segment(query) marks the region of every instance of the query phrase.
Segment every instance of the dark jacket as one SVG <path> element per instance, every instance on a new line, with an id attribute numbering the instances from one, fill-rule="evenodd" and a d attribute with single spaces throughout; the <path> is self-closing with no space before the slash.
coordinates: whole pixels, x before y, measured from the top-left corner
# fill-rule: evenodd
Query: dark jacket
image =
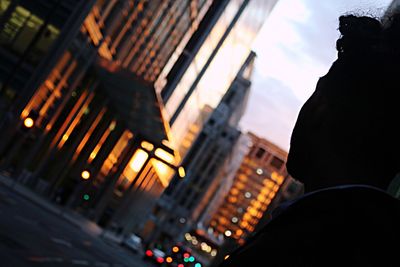
<path id="1" fill-rule="evenodd" d="M 381 190 L 366 186 L 346 186 L 326 189 L 307 194 L 297 200 L 283 206 L 272 220 L 243 246 L 233 253 L 222 263 L 221 267 L 270 266 L 389 266 L 400 266 L 400 253 L 399 249 L 400 235 L 400 201 Z"/>

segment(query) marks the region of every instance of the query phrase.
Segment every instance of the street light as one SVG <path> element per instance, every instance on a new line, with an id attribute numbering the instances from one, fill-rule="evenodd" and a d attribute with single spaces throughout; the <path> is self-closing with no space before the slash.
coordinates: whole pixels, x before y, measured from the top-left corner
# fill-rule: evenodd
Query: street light
<path id="1" fill-rule="evenodd" d="M 81 177 L 82 179 L 87 180 L 89 179 L 91 175 L 89 171 L 88 170 L 84 170 L 83 172 L 82 170 Z"/>
<path id="2" fill-rule="evenodd" d="M 32 128 L 34 124 L 34 120 L 32 118 L 28 117 L 24 119 L 23 123 L 25 127 L 29 129 L 30 128 Z"/>
<path id="3" fill-rule="evenodd" d="M 178 173 L 180 178 L 184 178 L 186 174 L 185 175 L 185 170 L 181 165 L 178 169 Z"/>

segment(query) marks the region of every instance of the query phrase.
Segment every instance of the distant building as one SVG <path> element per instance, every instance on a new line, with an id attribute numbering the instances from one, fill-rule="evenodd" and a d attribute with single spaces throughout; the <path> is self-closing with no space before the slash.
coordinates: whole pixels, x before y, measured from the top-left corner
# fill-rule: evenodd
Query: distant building
<path id="1" fill-rule="evenodd" d="M 220 0 L 213 3 L 211 11 L 206 16 L 207 20 L 203 20 L 198 30 L 184 48 L 183 52 L 177 60 L 178 64 L 173 67 L 168 75 L 164 76 L 161 75 L 156 84 L 157 90 L 159 90 L 165 103 L 166 116 L 170 125 L 173 147 L 177 149 L 180 155 L 184 157 L 204 125 L 206 118 L 200 118 L 206 105 L 215 109 L 227 91 L 250 52 L 253 42 L 265 20 L 278 0 Z"/>
<path id="2" fill-rule="evenodd" d="M 259 137 L 252 133 L 247 133 L 251 140 L 251 147 L 249 151 L 235 175 L 232 186 L 229 191 L 225 196 L 224 200 L 218 207 L 214 208 L 215 212 L 210 214 L 204 220 L 202 224 L 202 230 L 198 230 L 194 233 L 195 238 L 202 238 L 206 244 L 210 245 L 214 251 L 213 260 L 214 264 L 222 260 L 223 258 L 237 247 L 245 243 L 247 238 L 267 223 L 270 219 L 271 212 L 282 202 L 297 197 L 302 194 L 303 190 L 302 185 L 291 178 L 288 174 L 286 170 L 285 164 L 287 156 L 286 152 L 266 139 Z"/>
<path id="3" fill-rule="evenodd" d="M 81 212 L 102 225 L 117 224 L 122 232 L 129 232 L 136 223 L 140 223 L 140 218 L 132 215 L 142 212 L 157 199 L 168 184 L 172 174 L 177 171 L 181 158 L 171 145 L 169 128 L 160 96 L 155 90 L 155 83 L 159 76 L 167 75 L 181 54 L 208 11 L 220 1 L 192 1 L 184 0 L 170 1 L 124 0 L 118 1 L 23 0 L 19 1 L 0 1 L 0 56 L 3 70 L 0 74 L 1 98 L 0 169 L 18 180 L 51 199 Z"/>
<path id="4" fill-rule="evenodd" d="M 249 153 L 244 159 L 236 175 L 231 188 L 223 203 L 212 216 L 209 220 L 204 222 L 210 229 L 215 237 L 221 239 L 225 236 L 234 238 L 239 244 L 243 244 L 248 236 L 254 231 L 259 222 L 263 217 L 280 190 L 283 183 L 288 176 L 285 165 L 287 155 L 286 152 L 270 142 L 251 133 L 248 133 L 252 141 L 252 146 Z"/>
<path id="5" fill-rule="evenodd" d="M 185 180 L 175 176 L 156 205 L 153 215 L 143 231 L 148 234 L 148 239 L 168 243 L 172 243 L 183 240 L 183 234 L 189 230 L 195 228 L 200 219 L 204 214 L 211 199 L 215 197 L 221 189 L 221 184 L 226 183 L 221 172 L 228 172 L 224 168 L 241 134 L 237 127 L 238 123 L 244 112 L 251 84 L 249 80 L 254 60 L 255 54 L 251 53 L 219 105 L 210 115 L 208 112 L 208 118 L 198 137 L 182 162 L 187 172 Z"/>
<path id="6" fill-rule="evenodd" d="M 39 85 L 45 78 L 61 57 L 65 50 L 72 42 L 74 37 L 79 30 L 85 18 L 89 12 L 95 1 L 91 0 L 87 1 L 71 0 L 60 1 L 56 0 L 27 0 L 13 1 L 7 0 L 0 2 L 0 118 L 4 118 L 10 109 L 20 109 L 29 99 Z M 4 121 L 2 121 L 1 126 L 4 126 Z"/>
<path id="7" fill-rule="evenodd" d="M 113 225 L 125 234 L 143 225 L 145 216 L 175 175 L 185 176 L 180 164 L 189 164 L 189 159 L 182 161 L 196 143 L 206 121 L 221 101 L 250 53 L 251 45 L 264 21 L 278 0 L 172 0 L 164 1 L 130 0 L 111 1 L 97 0 L 82 1 L 72 0 L 22 0 L 0 2 L 0 57 L 2 61 L 0 77 L 0 170 L 53 201 L 78 211 L 105 227 Z M 240 133 L 235 129 L 228 129 L 219 144 L 227 149 Z M 215 175 L 223 158 L 206 151 L 211 156 L 221 159 L 213 166 L 208 166 L 211 176 Z M 238 120 L 242 106 L 237 105 L 238 113 L 232 114 L 229 120 Z M 223 116 L 228 116 L 222 106 L 217 112 Z M 202 205 L 198 196 L 192 206 Z"/>

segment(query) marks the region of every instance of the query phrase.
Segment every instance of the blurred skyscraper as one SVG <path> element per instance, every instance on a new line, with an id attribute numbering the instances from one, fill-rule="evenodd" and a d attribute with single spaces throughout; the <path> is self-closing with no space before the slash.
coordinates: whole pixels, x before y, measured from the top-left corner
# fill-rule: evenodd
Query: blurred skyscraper
<path id="1" fill-rule="evenodd" d="M 202 128 L 206 119 L 201 117 L 205 106 L 209 106 L 212 110 L 217 106 L 228 89 L 250 52 L 252 44 L 258 32 L 277 0 L 224 0 L 216 1 L 215 8 L 199 26 L 199 30 L 188 43 L 173 69 L 165 79 L 160 78 L 159 83 L 163 85 L 160 90 L 165 103 L 166 115 L 170 123 L 173 146 L 177 148 L 182 157 L 186 154 Z"/>
<path id="2" fill-rule="evenodd" d="M 252 42 L 277 0 L 156 0 L 75 1 L 50 0 L 1 0 L 0 5 L 0 56 L 2 60 L 0 76 L 1 95 L 0 170 L 52 200 L 76 210 L 104 226 L 115 224 L 126 234 L 142 224 L 146 214 L 168 185 L 172 176 L 184 176 L 182 160 L 195 142 L 207 119 L 220 102 L 249 54 Z M 232 129 L 224 139 L 237 138 L 238 134 Z M 237 120 L 241 115 L 232 115 L 231 120 Z"/>
<path id="3" fill-rule="evenodd" d="M 188 233 L 188 243 L 193 245 L 193 240 L 204 243 L 209 246 L 211 251 L 215 251 L 213 262 L 218 263 L 235 248 L 245 243 L 246 239 L 258 230 L 270 220 L 272 211 L 282 202 L 298 197 L 303 191 L 302 184 L 298 183 L 288 175 L 285 165 L 287 153 L 266 139 L 259 137 L 252 133 L 247 134 L 250 139 L 250 148 L 234 177 L 228 192 L 221 196 L 224 200 L 218 199 L 217 203 L 211 203 L 210 206 L 214 206 L 210 213 L 203 217 L 201 228 Z"/>
<path id="4" fill-rule="evenodd" d="M 251 83 L 250 78 L 254 62 L 255 54 L 251 52 L 229 89 L 215 110 L 205 110 L 203 115 L 208 117 L 198 137 L 194 142 L 183 161 L 187 174 L 183 181 L 176 174 L 153 210 L 153 216 L 144 228 L 144 234 L 150 240 L 154 239 L 161 242 L 173 243 L 183 239 L 183 234 L 191 229 L 195 228 L 200 219 L 204 214 L 210 201 L 220 190 L 221 183 L 227 183 L 224 173 L 228 171 L 225 167 L 241 133 L 237 128 L 238 123 L 245 110 Z M 236 162 L 236 167 L 241 163 Z"/>
<path id="5" fill-rule="evenodd" d="M 27 1 L 0 1 L 0 49 L 2 60 L 2 71 L 0 75 L 2 92 L 1 103 L 1 120 L 0 161 L 1 169 L 7 174 L 57 202 L 79 210 L 102 224 L 108 224 L 113 218 L 125 225 L 132 222 L 126 211 L 137 212 L 157 198 L 168 184 L 171 176 L 178 169 L 180 158 L 171 145 L 168 122 L 165 118 L 161 100 L 154 88 L 155 79 L 169 74 L 194 34 L 203 35 L 199 25 L 206 20 L 205 15 L 213 13 L 229 1 L 191 1 L 187 0 L 171 1 L 124 0 L 118 1 Z M 125 209 L 133 202 L 138 209 Z"/>

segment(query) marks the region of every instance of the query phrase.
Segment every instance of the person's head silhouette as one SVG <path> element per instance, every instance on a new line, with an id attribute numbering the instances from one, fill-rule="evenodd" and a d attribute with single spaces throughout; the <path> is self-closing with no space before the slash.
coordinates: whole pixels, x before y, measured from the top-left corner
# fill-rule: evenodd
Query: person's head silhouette
<path id="1" fill-rule="evenodd" d="M 386 189 L 393 178 L 400 170 L 400 138 L 397 125 L 400 119 L 400 17 L 396 14 L 383 23 L 373 18 L 360 16 L 346 15 L 339 18 L 341 36 L 337 42 L 338 58 L 334 63 L 327 74 L 319 79 L 316 90 L 303 106 L 300 112 L 292 134 L 287 164 L 288 172 L 295 178 L 304 183 L 306 192 L 338 185 L 363 184 L 375 186 L 382 189 Z"/>

